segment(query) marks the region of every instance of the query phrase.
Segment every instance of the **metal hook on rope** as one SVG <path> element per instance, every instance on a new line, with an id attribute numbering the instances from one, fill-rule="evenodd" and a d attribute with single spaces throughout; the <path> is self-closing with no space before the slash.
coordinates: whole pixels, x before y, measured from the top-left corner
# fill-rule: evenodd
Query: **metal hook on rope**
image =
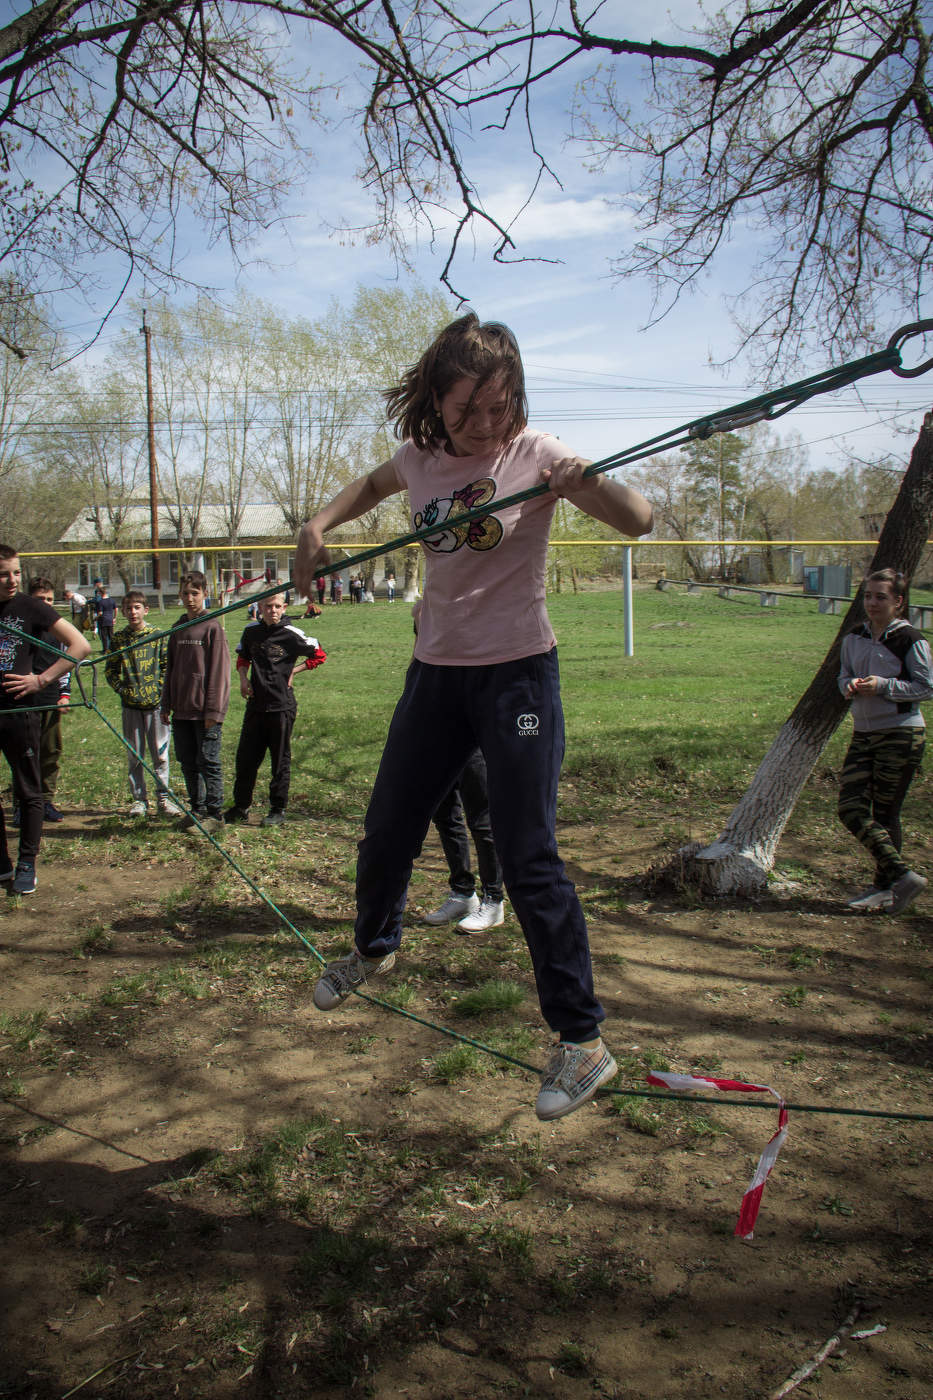
<path id="1" fill-rule="evenodd" d="M 890 338 L 887 348 L 899 350 L 904 342 L 914 336 L 922 336 L 929 332 L 933 332 L 933 320 L 927 319 L 911 323 L 901 328 Z M 892 368 L 892 372 L 899 377 L 910 378 L 917 377 L 929 371 L 933 366 L 933 356 L 915 368 L 907 369 L 900 366 Z"/>

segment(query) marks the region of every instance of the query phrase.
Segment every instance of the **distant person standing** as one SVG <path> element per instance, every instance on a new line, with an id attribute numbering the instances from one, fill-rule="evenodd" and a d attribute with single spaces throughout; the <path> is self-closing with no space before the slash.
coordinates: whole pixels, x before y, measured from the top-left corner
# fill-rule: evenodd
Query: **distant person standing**
<path id="1" fill-rule="evenodd" d="M 933 657 L 924 636 L 906 621 L 907 582 L 903 574 L 890 568 L 870 573 L 863 586 L 863 601 L 868 621 L 843 638 L 838 688 L 852 701 L 853 736 L 840 773 L 838 818 L 865 848 L 875 863 L 874 884 L 848 906 L 859 911 L 882 910 L 896 914 L 908 907 L 927 886 L 927 879 L 912 869 L 902 857 L 901 808 L 908 789 L 921 764 L 925 741 L 925 722 L 918 703 L 933 697 Z"/>
<path id="2" fill-rule="evenodd" d="M 115 614 L 117 609 L 116 600 L 110 596 L 106 585 L 101 585 L 100 590 L 95 595 L 95 610 L 98 634 L 100 638 L 103 653 L 109 652 L 112 646 Z"/>
<path id="3" fill-rule="evenodd" d="M 80 631 L 86 630 L 86 622 L 87 600 L 85 596 L 79 592 L 65 589 L 63 597 L 70 604 L 72 621 Z"/>
<path id="4" fill-rule="evenodd" d="M 386 575 L 385 582 L 386 580 L 387 600 L 390 604 L 395 601 L 396 591 L 396 582 L 394 573 L 390 570 Z"/>
<path id="5" fill-rule="evenodd" d="M 318 605 L 323 606 L 325 600 L 326 586 L 326 580 L 324 575 L 319 575 L 316 579 L 315 584 L 318 600 Z"/>

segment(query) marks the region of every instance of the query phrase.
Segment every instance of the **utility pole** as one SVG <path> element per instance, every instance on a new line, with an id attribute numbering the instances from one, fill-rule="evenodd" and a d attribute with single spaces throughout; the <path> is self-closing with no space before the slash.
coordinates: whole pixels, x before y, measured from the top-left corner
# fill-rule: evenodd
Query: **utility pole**
<path id="1" fill-rule="evenodd" d="M 144 336 L 145 348 L 149 473 L 150 517 L 152 556 L 152 584 L 159 598 L 159 606 L 162 610 L 162 594 L 159 557 L 158 496 L 152 388 L 151 359 L 151 330 L 147 325 L 145 308 L 143 310 L 140 334 Z"/>

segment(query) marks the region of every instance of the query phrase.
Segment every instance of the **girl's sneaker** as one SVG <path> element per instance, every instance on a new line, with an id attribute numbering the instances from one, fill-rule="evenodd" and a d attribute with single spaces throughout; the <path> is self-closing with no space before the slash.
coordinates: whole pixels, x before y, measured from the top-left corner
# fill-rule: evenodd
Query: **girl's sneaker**
<path id="1" fill-rule="evenodd" d="M 847 908 L 856 911 L 869 911 L 892 907 L 893 895 L 891 889 L 871 886 L 861 895 L 848 902 Z"/>
<path id="2" fill-rule="evenodd" d="M 552 1056 L 544 1072 L 536 1104 L 537 1118 L 544 1120 L 552 1120 L 570 1113 L 593 1097 L 599 1087 L 617 1073 L 617 1064 L 601 1040 L 592 1049 L 570 1042 L 559 1042 L 554 1048 Z"/>
<path id="3" fill-rule="evenodd" d="M 891 888 L 892 901 L 889 907 L 891 913 L 896 914 L 901 912 L 909 906 L 926 887 L 928 882 L 925 877 L 912 870 L 908 870 L 905 874 L 895 880 Z"/>

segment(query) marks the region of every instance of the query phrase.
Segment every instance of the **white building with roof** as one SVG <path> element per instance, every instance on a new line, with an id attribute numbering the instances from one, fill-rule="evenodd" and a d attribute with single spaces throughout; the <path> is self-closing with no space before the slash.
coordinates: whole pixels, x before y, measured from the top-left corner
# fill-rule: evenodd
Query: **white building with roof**
<path id="1" fill-rule="evenodd" d="M 176 591 L 179 578 L 188 569 L 201 569 L 211 582 L 213 592 L 230 592 L 239 587 L 259 589 L 269 583 L 290 578 L 295 554 L 295 532 L 291 529 L 281 508 L 274 504 L 248 504 L 242 510 L 236 544 L 231 543 L 229 507 L 221 503 L 206 503 L 199 509 L 196 532 L 190 529 L 195 510 L 189 506 L 161 505 L 158 509 L 161 590 L 166 594 Z M 107 511 L 96 514 L 92 506 L 80 512 L 61 536 L 60 546 L 74 556 L 66 560 L 64 588 L 85 592 L 100 578 L 114 596 L 120 596 L 130 587 L 154 592 L 149 506 L 141 504 L 121 508 L 118 526 Z M 197 544 L 186 543 L 195 535 Z"/>

